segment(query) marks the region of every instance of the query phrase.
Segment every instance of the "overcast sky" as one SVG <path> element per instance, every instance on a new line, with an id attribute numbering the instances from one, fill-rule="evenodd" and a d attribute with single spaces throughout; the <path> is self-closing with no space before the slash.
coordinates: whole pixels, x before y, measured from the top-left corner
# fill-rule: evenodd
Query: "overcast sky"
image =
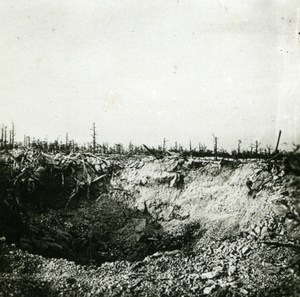
<path id="1" fill-rule="evenodd" d="M 60 135 L 62 141 L 66 132 L 77 141 L 88 141 L 92 122 L 96 123 L 99 142 L 145 143 L 151 145 L 160 144 L 165 136 L 171 145 L 176 140 L 187 146 L 190 139 L 195 147 L 201 142 L 212 148 L 212 133 L 220 138 L 220 145 L 227 149 L 236 148 L 238 139 L 242 139 L 242 145 L 248 146 L 257 139 L 264 144 L 275 145 L 279 128 L 283 130 L 283 142 L 300 143 L 299 121 L 300 77 L 300 23 L 300 2 L 296 0 L 251 0 L 245 1 L 223 0 L 163 0 L 87 0 L 0 0 L 0 124 L 10 125 L 14 120 L 18 139 L 22 139 L 24 133 L 35 137 L 53 139 Z"/>

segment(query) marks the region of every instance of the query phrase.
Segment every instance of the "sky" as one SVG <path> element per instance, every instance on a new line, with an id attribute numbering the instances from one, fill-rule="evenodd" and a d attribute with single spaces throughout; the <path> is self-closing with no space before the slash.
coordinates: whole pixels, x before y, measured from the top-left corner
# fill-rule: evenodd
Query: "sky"
<path id="1" fill-rule="evenodd" d="M 229 150 L 237 147 L 238 138 L 242 140 L 242 148 L 248 148 L 256 140 L 260 141 L 262 146 L 269 145 L 275 146 L 279 129 L 283 130 L 281 148 L 291 148 L 293 143 L 300 143 L 299 123 L 300 75 L 300 2 L 296 0 L 251 0 L 245 1 L 223 0 L 114 0 L 51 0 L 0 0 L 0 123 L 9 126 L 13 120 L 16 127 L 17 139 L 22 140 L 24 134 L 47 140 L 58 139 L 64 141 L 66 131 L 77 142 L 89 142 L 93 121 L 97 125 L 97 142 L 146 144 L 158 145 L 166 138 L 168 147 L 176 141 L 187 147 L 190 140 L 195 148 L 200 141 L 210 149 L 213 145 L 212 134 L 219 138 L 219 146 Z"/>

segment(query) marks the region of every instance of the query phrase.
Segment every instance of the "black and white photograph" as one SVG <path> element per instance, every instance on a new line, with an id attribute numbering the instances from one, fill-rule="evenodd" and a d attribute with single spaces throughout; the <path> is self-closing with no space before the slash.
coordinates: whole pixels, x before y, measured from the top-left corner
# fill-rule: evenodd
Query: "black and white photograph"
<path id="1" fill-rule="evenodd" d="M 300 1 L 295 0 L 52 0 L 0 0 L 0 297 L 232 297 L 300 297 Z"/>

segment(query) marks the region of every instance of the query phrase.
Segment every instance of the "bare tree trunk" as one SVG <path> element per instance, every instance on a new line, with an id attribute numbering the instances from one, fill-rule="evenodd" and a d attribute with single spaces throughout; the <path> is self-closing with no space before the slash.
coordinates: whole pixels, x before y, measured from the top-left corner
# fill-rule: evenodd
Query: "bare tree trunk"
<path id="1" fill-rule="evenodd" d="M 4 146 L 6 149 L 7 143 L 7 128 L 5 125 L 4 130 Z"/>
<path id="2" fill-rule="evenodd" d="M 9 130 L 9 144 L 10 148 L 12 144 L 12 132 L 13 131 Z"/>
<path id="3" fill-rule="evenodd" d="M 218 137 L 217 137 L 213 135 L 214 147 L 214 156 L 215 160 L 218 160 L 217 154 L 218 150 Z"/>
<path id="4" fill-rule="evenodd" d="M 92 132 L 92 145 L 93 147 L 92 148 L 94 154 L 96 151 L 96 134 L 97 136 L 96 132 L 96 128 L 95 123 L 93 123 Z"/>
<path id="5" fill-rule="evenodd" d="M 241 145 L 242 141 L 240 140 L 238 140 L 238 148 L 237 151 L 239 155 L 241 152 Z"/>
<path id="6" fill-rule="evenodd" d="M 1 135 L 1 148 L 3 148 L 4 144 L 4 129 L 2 124 Z"/>
<path id="7" fill-rule="evenodd" d="M 15 130 L 15 126 L 13 122 L 12 123 L 11 137 L 11 141 L 12 147 L 14 147 L 15 139 L 15 134 L 16 136 Z"/>
<path id="8" fill-rule="evenodd" d="M 68 131 L 66 134 L 66 149 L 69 145 L 69 142 Z"/>
<path id="9" fill-rule="evenodd" d="M 258 142 L 258 141 L 257 139 L 255 142 L 255 153 L 257 157 L 258 153 L 258 151 L 259 145 L 262 144 Z"/>
<path id="10" fill-rule="evenodd" d="M 166 143 L 167 141 L 165 137 L 163 140 L 163 152 L 165 152 L 166 148 Z"/>

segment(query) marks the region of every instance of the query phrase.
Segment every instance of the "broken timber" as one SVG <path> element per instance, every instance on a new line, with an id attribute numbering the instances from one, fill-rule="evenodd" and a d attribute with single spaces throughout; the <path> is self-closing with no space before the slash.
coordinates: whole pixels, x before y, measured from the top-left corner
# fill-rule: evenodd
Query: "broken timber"
<path id="1" fill-rule="evenodd" d="M 154 151 L 149 148 L 144 144 L 143 143 L 144 148 L 152 155 L 157 159 L 159 159 L 157 160 L 164 158 L 161 156 L 156 155 Z"/>

